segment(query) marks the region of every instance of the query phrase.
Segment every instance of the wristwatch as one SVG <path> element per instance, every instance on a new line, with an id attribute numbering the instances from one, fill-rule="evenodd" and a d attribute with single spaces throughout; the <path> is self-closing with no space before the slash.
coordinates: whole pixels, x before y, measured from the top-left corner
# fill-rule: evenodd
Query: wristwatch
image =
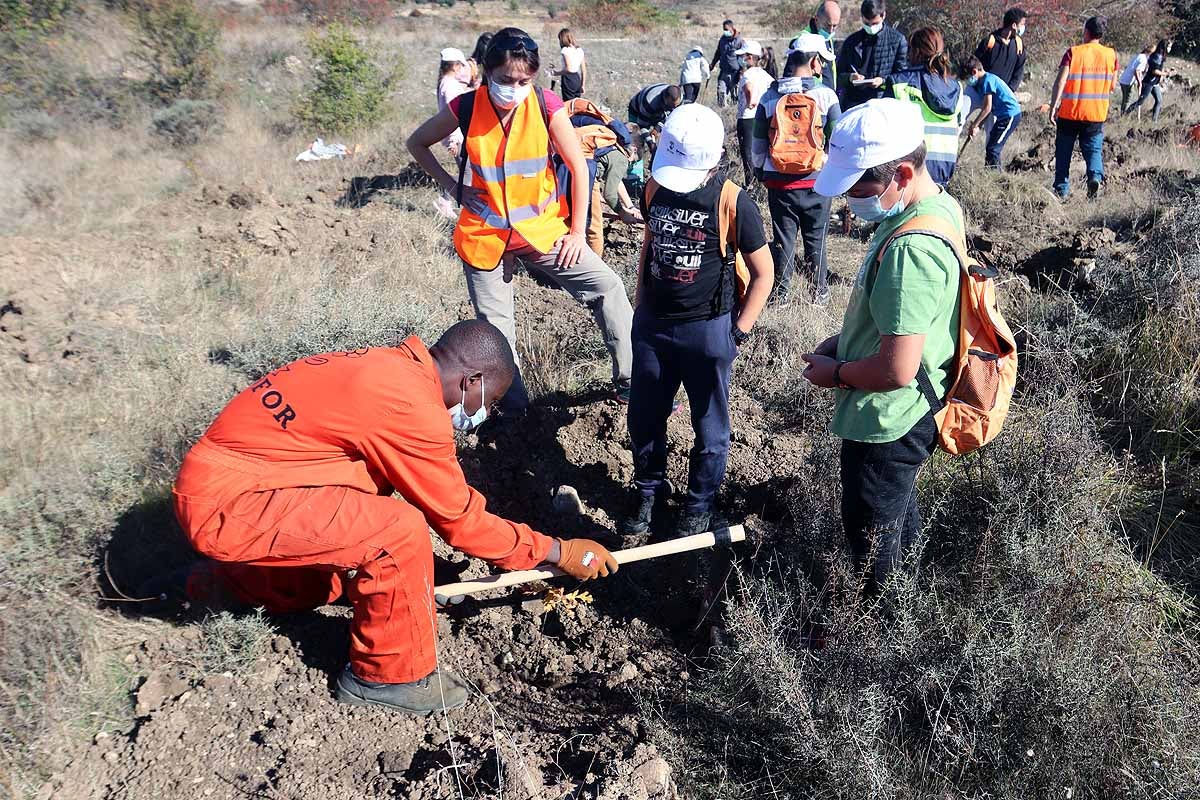
<path id="1" fill-rule="evenodd" d="M 750 332 L 744 332 L 738 328 L 736 324 L 731 324 L 732 336 L 736 346 L 740 347 L 750 336 Z"/>
<path id="2" fill-rule="evenodd" d="M 853 387 L 842 380 L 841 375 L 841 369 L 848 362 L 839 360 L 834 370 L 833 377 L 833 381 L 836 388 L 846 390 L 851 390 L 855 387 Z"/>

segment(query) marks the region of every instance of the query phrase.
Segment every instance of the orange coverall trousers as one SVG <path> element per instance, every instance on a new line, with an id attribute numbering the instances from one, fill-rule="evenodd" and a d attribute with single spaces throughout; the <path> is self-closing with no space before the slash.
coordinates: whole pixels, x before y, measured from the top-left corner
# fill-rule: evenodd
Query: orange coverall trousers
<path id="1" fill-rule="evenodd" d="M 275 489 L 241 494 L 219 509 L 220 524 L 191 536 L 195 550 L 219 561 L 214 578 L 241 600 L 277 613 L 307 610 L 337 601 L 344 591 L 354 610 L 348 658 L 354 674 L 364 680 L 383 683 L 407 683 L 427 676 L 437 667 L 432 544 L 428 526 L 422 513 L 404 501 L 342 486 Z M 190 581 L 188 593 L 198 600 L 204 589 Z"/>

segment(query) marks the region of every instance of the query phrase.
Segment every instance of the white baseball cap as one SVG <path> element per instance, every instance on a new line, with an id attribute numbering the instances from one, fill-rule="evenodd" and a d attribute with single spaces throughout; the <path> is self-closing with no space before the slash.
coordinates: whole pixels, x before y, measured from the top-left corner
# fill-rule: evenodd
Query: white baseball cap
<path id="1" fill-rule="evenodd" d="M 805 32 L 792 39 L 788 46 L 787 55 L 789 56 L 794 52 L 817 53 L 826 61 L 831 62 L 835 61 L 835 55 L 829 40 L 818 34 Z"/>
<path id="2" fill-rule="evenodd" d="M 443 62 L 456 62 L 467 63 L 467 58 L 462 50 L 455 48 L 447 48 L 440 51 L 440 60 Z"/>
<path id="3" fill-rule="evenodd" d="M 915 151 L 924 140 L 924 120 L 916 103 L 891 98 L 871 99 L 864 104 L 855 107 L 841 116 L 831 132 L 828 159 L 821 169 L 815 182 L 814 189 L 818 194 L 834 197 L 844 194 L 862 177 L 866 170 L 906 156 Z"/>
<path id="4" fill-rule="evenodd" d="M 668 116 L 663 126 L 651 173 L 654 180 L 667 189 L 680 193 L 687 193 L 701 187 L 710 172 L 720 161 L 724 148 L 725 129 L 720 116 L 712 109 L 698 103 L 679 106 Z"/>
<path id="5" fill-rule="evenodd" d="M 752 55 L 760 58 L 763 54 L 763 50 L 762 45 L 757 41 L 751 40 L 745 42 L 742 47 L 735 51 L 734 55 Z"/>

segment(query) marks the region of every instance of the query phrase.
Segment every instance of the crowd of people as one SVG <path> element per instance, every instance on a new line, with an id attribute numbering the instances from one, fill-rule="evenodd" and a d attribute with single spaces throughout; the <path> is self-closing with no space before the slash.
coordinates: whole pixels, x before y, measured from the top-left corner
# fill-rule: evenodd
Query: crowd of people
<path id="1" fill-rule="evenodd" d="M 986 131 L 986 164 L 1000 169 L 1003 149 L 1023 115 L 1015 94 L 1024 76 L 1026 13 L 1014 8 L 955 72 L 941 32 L 926 25 L 905 36 L 888 24 L 885 0 L 862 0 L 862 28 L 837 44 L 842 12 L 837 0 L 824 0 L 781 58 L 726 20 L 711 62 L 697 46 L 686 53 L 678 82 L 645 86 L 628 102 L 628 125 L 588 97 L 586 57 L 570 29 L 559 32 L 560 59 L 546 70 L 561 83 L 562 95 L 538 86 L 544 63 L 536 40 L 514 27 L 481 36 L 471 56 L 453 48 L 441 51 L 436 112 L 411 134 L 407 148 L 443 191 L 439 203 L 455 217 L 453 240 L 477 320 L 457 323 L 430 347 L 414 336 L 393 346 L 313 355 L 277 369 L 236 396 L 186 457 L 174 491 L 176 513 L 195 550 L 210 558 L 188 572 L 183 590 L 192 598 L 221 597 L 280 611 L 312 607 L 346 595 L 354 608 L 349 664 L 335 682 L 339 700 L 421 713 L 466 702 L 467 685 L 437 665 L 430 527 L 453 546 L 506 570 L 549 563 L 584 581 L 617 571 L 617 561 L 599 541 L 553 538 L 490 513 L 456 462 L 455 435 L 487 424 L 521 426 L 531 401 L 519 366 L 514 274 L 519 266 L 566 291 L 591 312 L 612 360 L 613 398 L 625 406 L 635 474 L 619 533 L 685 536 L 722 527 L 717 501 L 729 452 L 731 367 L 766 307 L 790 302 L 798 249 L 817 305 L 829 302 L 826 232 L 833 198 L 843 197 L 853 215 L 876 228 L 852 284 L 841 330 L 804 353 L 804 380 L 837 394 L 830 430 L 841 440 L 842 517 L 851 555 L 868 593 L 879 593 L 906 559 L 922 525 L 914 482 L 936 447 L 966 453 L 997 435 L 1015 381 L 1016 344 L 996 308 L 988 271 L 968 259 L 962 210 L 949 191 L 961 135 Z M 1049 109 L 1058 126 L 1056 191 L 1067 196 L 1069 163 L 1076 140 L 1086 158 L 1090 196 L 1103 178 L 1100 143 L 1118 73 L 1116 54 L 1103 43 L 1105 20 L 1092 17 L 1063 59 Z M 633 298 L 603 255 L 603 205 L 645 229 Z M 695 437 L 681 507 L 672 509 L 666 428 L 680 388 L 686 393 Z M 703 104 L 705 84 L 716 74 L 718 106 L 733 105 L 745 187 L 724 169 L 726 128 L 720 113 Z M 1130 77 L 1141 83 L 1132 110 L 1154 92 L 1170 46 L 1160 45 Z M 772 235 L 747 187 L 760 182 L 766 193 Z M 456 175 L 442 163 L 439 148 L 456 157 Z"/>

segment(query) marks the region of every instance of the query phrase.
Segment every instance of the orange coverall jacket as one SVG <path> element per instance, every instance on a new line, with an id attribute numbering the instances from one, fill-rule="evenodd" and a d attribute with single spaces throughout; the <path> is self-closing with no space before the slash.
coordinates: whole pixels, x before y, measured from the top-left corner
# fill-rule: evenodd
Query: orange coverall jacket
<path id="1" fill-rule="evenodd" d="M 418 338 L 412 336 L 399 346 L 314 355 L 285 365 L 247 387 L 229 403 L 184 460 L 174 490 L 175 513 L 196 550 L 227 565 L 231 588 L 249 602 L 282 612 L 329 603 L 341 595 L 343 577 L 351 569 L 356 577 L 344 587 L 356 611 L 351 634 L 351 665 L 362 679 L 396 682 L 424 677 L 434 666 L 431 527 L 452 547 L 506 569 L 527 569 L 545 560 L 553 541 L 547 536 L 487 512 L 485 499 L 468 484 L 457 460 L 455 440 L 432 355 Z"/>

